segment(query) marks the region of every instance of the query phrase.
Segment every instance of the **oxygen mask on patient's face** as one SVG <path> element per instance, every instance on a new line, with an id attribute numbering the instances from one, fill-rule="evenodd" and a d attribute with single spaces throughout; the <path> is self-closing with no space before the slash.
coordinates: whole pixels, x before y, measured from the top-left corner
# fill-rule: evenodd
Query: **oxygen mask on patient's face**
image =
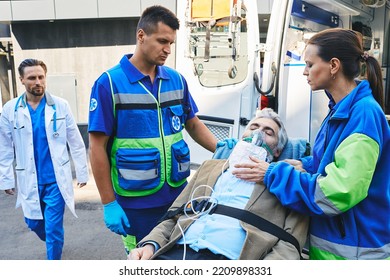
<path id="1" fill-rule="evenodd" d="M 273 159 L 273 152 L 271 148 L 266 144 L 265 139 L 265 135 L 263 131 L 259 130 L 255 130 L 250 137 L 247 137 L 237 143 L 234 148 L 229 158 L 229 165 L 233 170 L 235 164 L 244 163 L 249 163 L 253 161 L 248 156 L 252 156 L 270 163 Z"/>

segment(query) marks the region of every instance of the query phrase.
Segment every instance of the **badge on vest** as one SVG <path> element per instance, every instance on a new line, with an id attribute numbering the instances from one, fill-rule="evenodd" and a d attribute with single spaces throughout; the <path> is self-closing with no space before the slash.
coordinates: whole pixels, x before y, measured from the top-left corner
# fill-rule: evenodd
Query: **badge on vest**
<path id="1" fill-rule="evenodd" d="M 177 116 L 173 116 L 171 121 L 172 123 L 172 128 L 176 131 L 180 131 L 181 127 L 181 121 L 179 117 Z"/>

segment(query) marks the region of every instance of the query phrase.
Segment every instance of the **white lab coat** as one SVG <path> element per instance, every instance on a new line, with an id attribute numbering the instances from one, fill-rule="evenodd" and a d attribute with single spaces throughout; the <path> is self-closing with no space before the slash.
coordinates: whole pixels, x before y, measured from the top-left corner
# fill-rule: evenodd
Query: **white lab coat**
<path id="1" fill-rule="evenodd" d="M 26 104 L 26 93 L 20 97 L 11 100 L 4 105 L 0 120 L 0 190 L 4 190 L 12 188 L 16 186 L 18 190 L 18 195 L 16 204 L 16 208 L 22 206 L 24 216 L 30 219 L 43 219 L 39 198 L 33 144 L 33 136 L 31 120 L 29 110 Z M 61 98 L 53 96 L 46 92 L 45 121 L 47 139 L 55 173 L 56 181 L 67 206 L 76 217 L 74 200 L 73 181 L 71 169 L 71 164 L 67 147 L 67 143 L 75 166 L 77 181 L 83 183 L 88 181 L 88 170 L 85 145 L 71 112 L 68 102 Z M 56 123 L 58 135 L 55 138 L 53 125 L 54 113 L 56 110 Z M 15 167 L 17 186 L 15 182 L 14 169 Z M 15 107 L 19 98 L 21 98 L 18 103 L 17 108 Z"/>

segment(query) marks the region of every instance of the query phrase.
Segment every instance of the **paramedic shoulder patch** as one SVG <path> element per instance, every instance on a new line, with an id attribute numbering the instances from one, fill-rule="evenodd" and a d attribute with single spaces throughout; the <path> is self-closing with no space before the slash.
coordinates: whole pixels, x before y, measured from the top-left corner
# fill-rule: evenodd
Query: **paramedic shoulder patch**
<path id="1" fill-rule="evenodd" d="M 90 101 L 90 105 L 89 110 L 92 111 L 93 111 L 97 108 L 98 104 L 97 100 L 94 98 L 93 97 Z"/>

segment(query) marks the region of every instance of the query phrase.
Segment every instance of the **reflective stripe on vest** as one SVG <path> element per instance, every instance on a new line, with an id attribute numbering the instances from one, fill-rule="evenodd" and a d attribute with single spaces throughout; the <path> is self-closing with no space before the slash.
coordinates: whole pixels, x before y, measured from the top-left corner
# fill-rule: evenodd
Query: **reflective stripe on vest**
<path id="1" fill-rule="evenodd" d="M 334 243 L 330 241 L 317 237 L 313 235 L 310 235 L 310 246 L 309 255 L 310 259 L 314 259 L 335 260 L 339 259 L 358 260 L 356 259 L 375 260 L 390 259 L 390 244 L 387 244 L 381 247 L 377 248 L 371 248 L 352 246 L 347 245 L 343 244 Z"/>

